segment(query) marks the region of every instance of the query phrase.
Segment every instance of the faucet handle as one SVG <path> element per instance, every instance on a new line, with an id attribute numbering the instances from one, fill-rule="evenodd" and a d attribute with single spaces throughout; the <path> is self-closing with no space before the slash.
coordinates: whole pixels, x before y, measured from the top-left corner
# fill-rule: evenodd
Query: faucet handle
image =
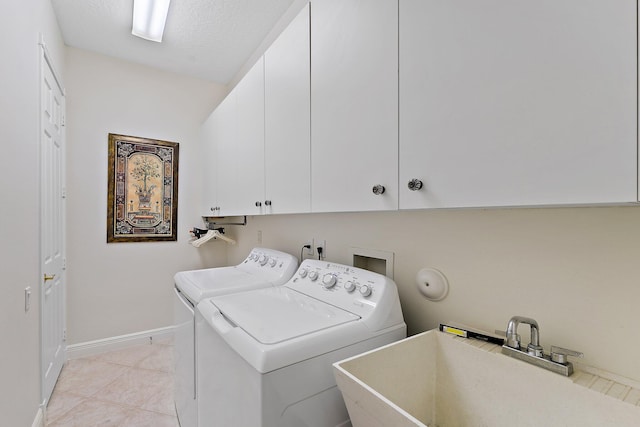
<path id="1" fill-rule="evenodd" d="M 521 338 L 520 334 L 515 334 L 515 336 L 508 336 L 506 331 L 499 330 L 495 329 L 497 330 L 494 330 L 495 334 L 508 338 L 505 340 L 505 344 L 513 348 L 520 349 L 520 346 Z M 515 337 L 515 342 L 514 340 Z"/>
<path id="2" fill-rule="evenodd" d="M 556 346 L 551 346 L 551 360 L 557 363 L 564 364 L 568 364 L 567 356 L 579 357 L 581 358 L 585 355 L 581 352 Z"/>

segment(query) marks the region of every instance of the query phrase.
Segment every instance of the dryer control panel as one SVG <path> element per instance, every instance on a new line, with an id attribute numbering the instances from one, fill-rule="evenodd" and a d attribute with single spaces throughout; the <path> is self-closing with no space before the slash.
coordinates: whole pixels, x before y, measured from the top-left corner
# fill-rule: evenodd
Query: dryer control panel
<path id="1" fill-rule="evenodd" d="M 395 282 L 387 277 L 374 272 L 354 267 L 325 261 L 308 259 L 303 262 L 286 286 L 291 289 L 358 315 L 372 326 L 379 328 L 388 321 L 396 325 L 402 316 Z"/>
<path id="2" fill-rule="evenodd" d="M 254 248 L 244 261 L 237 266 L 237 268 L 251 274 L 256 274 L 275 285 L 281 285 L 291 278 L 295 271 L 298 265 L 298 259 L 292 255 L 272 249 L 266 248 Z"/>

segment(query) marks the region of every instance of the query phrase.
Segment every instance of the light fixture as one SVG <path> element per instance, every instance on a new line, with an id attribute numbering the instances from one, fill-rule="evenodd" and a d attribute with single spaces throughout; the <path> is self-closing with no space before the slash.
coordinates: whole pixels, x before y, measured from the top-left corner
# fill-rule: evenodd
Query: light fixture
<path id="1" fill-rule="evenodd" d="M 152 41 L 158 42 L 162 41 L 163 34 L 167 16 L 170 0 L 134 0 L 132 34 L 139 37 Z"/>

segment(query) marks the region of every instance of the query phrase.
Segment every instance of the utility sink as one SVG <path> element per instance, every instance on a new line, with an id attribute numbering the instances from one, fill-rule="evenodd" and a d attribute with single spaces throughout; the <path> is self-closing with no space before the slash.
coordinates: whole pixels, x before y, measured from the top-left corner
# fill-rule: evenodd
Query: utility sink
<path id="1" fill-rule="evenodd" d="M 421 426 L 439 427 L 460 426 L 470 427 L 477 426 L 505 427 L 520 426 L 619 426 L 640 426 L 640 389 L 637 384 L 615 381 L 576 368 L 576 372 L 568 378 L 501 354 L 500 346 L 477 340 L 462 338 L 432 330 L 354 357 L 333 364 L 338 386 L 342 393 L 354 427 L 388 427 Z"/>

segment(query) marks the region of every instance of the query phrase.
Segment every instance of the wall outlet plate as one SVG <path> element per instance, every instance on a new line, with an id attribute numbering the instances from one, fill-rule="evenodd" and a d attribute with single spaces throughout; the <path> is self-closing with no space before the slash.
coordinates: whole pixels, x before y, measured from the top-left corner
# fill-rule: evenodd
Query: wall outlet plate
<path id="1" fill-rule="evenodd" d="M 309 256 L 313 256 L 315 253 L 314 239 L 309 239 L 311 240 L 306 240 L 308 241 L 304 244 L 311 246 L 307 249 L 306 250 L 306 255 Z"/>
<path id="2" fill-rule="evenodd" d="M 320 250 L 322 254 L 318 257 L 321 259 L 325 259 L 327 254 L 326 253 L 326 241 L 321 239 L 315 239 L 316 245 L 316 254 L 319 254 L 318 248 L 322 248 Z"/>

